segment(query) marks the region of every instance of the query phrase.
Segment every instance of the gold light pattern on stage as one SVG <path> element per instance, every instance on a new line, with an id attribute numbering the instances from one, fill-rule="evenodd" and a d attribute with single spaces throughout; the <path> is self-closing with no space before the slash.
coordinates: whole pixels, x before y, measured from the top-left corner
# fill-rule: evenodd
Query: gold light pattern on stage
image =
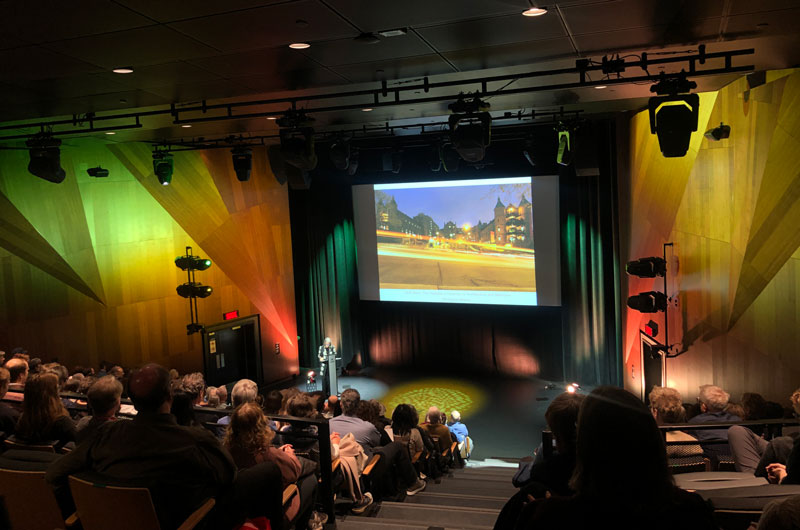
<path id="1" fill-rule="evenodd" d="M 380 400 L 386 406 L 389 417 L 397 405 L 405 403 L 414 405 L 420 415 L 420 421 L 422 422 L 429 407 L 436 406 L 445 413 L 449 415 L 452 410 L 458 410 L 464 418 L 480 409 L 485 401 L 485 394 L 480 388 L 462 381 L 450 379 L 424 379 L 395 387 Z"/>

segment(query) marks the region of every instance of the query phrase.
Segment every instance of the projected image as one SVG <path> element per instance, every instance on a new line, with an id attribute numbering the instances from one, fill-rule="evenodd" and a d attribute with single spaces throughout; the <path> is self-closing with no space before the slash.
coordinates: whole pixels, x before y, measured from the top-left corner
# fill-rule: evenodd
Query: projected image
<path id="1" fill-rule="evenodd" d="M 530 178 L 461 181 L 376 185 L 374 189 L 380 299 L 402 301 L 432 301 L 462 303 L 489 303 L 519 305 L 536 305 L 536 293 L 533 215 Z"/>

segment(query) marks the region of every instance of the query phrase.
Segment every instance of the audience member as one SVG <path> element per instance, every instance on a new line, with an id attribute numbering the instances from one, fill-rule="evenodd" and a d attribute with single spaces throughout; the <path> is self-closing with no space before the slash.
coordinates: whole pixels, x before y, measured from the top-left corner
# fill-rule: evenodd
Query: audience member
<path id="1" fill-rule="evenodd" d="M 441 413 L 438 407 L 433 406 L 429 408 L 426 418 L 426 422 L 422 426 L 436 442 L 440 452 L 443 453 L 449 449 L 451 445 L 451 440 L 450 431 L 447 426 L 441 423 Z"/>
<path id="2" fill-rule="evenodd" d="M 697 424 L 708 423 L 737 422 L 741 421 L 741 417 L 730 414 L 726 410 L 730 395 L 717 385 L 701 385 L 698 399 L 701 413 L 690 419 L 688 423 Z M 692 435 L 700 441 L 721 440 L 728 440 L 728 431 L 726 427 L 716 429 L 704 429 L 692 431 Z M 701 444 L 704 454 L 708 457 L 717 459 L 724 455 L 730 455 L 730 448 L 727 443 L 723 444 L 717 443 L 713 444 Z"/>
<path id="3" fill-rule="evenodd" d="M 21 392 L 23 391 L 28 378 L 29 370 L 28 363 L 23 359 L 14 357 L 5 363 L 5 368 L 9 371 L 10 377 L 9 391 Z"/>
<path id="4" fill-rule="evenodd" d="M 205 383 L 203 375 L 197 371 L 186 375 L 181 379 L 179 387 L 180 389 L 191 397 L 193 405 L 199 405 L 205 394 Z"/>
<path id="5" fill-rule="evenodd" d="M 338 396 L 332 395 L 327 398 L 323 412 L 323 416 L 328 419 L 341 415 L 341 407 Z"/>
<path id="6" fill-rule="evenodd" d="M 468 430 L 465 424 L 461 423 L 461 415 L 459 411 L 453 410 L 450 415 L 451 421 L 447 423 L 447 426 L 453 434 L 455 434 L 459 444 L 463 443 L 466 438 L 469 434 Z"/>
<path id="7" fill-rule="evenodd" d="M 125 372 L 124 374 L 124 370 L 120 365 L 116 365 L 112 367 L 108 373 L 113 376 L 118 380 L 120 381 L 124 378 Z"/>
<path id="8" fill-rule="evenodd" d="M 76 426 L 76 442 L 81 443 L 92 436 L 100 426 L 107 422 L 117 420 L 116 415 L 119 411 L 121 406 L 122 384 L 112 375 L 107 375 L 99 378 L 89 389 L 87 396 L 88 404 L 91 414 L 79 420 Z"/>
<path id="9" fill-rule="evenodd" d="M 200 405 L 210 408 L 219 408 L 220 404 L 219 397 L 217 393 L 217 387 L 209 386 L 206 390 L 206 395 L 204 400 Z"/>
<path id="10" fill-rule="evenodd" d="M 29 444 L 46 444 L 54 442 L 57 448 L 63 447 L 67 443 L 75 441 L 75 426 L 59 396 L 58 389 L 58 377 L 52 373 L 34 374 L 29 378 L 25 385 L 22 414 L 19 419 L 15 432 L 15 436 L 22 441 Z"/>
<path id="11" fill-rule="evenodd" d="M 686 417 L 680 393 L 675 389 L 666 387 L 655 386 L 648 396 L 652 414 L 658 425 L 682 424 L 686 422 Z M 669 442 L 678 442 L 695 441 L 696 437 L 679 430 L 666 431 L 665 436 L 667 444 L 666 448 L 668 457 L 683 458 L 694 458 L 703 456 L 703 449 L 698 445 L 670 445 Z"/>
<path id="12" fill-rule="evenodd" d="M 800 495 L 795 495 L 777 499 L 766 504 L 758 521 L 757 530 L 795 530 L 800 528 Z"/>
<path id="13" fill-rule="evenodd" d="M 572 529 L 599 528 L 634 529 L 644 528 L 671 529 L 717 529 L 712 511 L 699 495 L 676 488 L 668 467 L 664 442 L 651 413 L 641 401 L 627 391 L 614 387 L 599 387 L 586 397 L 580 409 L 577 428 L 576 465 L 570 484 L 576 495 L 569 497 L 553 497 L 532 501 L 525 507 L 513 528 L 549 528 Z"/>
<path id="14" fill-rule="evenodd" d="M 276 390 L 270 390 L 264 396 L 262 408 L 267 415 L 279 415 L 282 407 L 282 396 L 280 392 Z"/>
<path id="15" fill-rule="evenodd" d="M 385 430 L 385 426 L 382 420 L 380 420 L 380 409 L 377 405 L 377 401 L 373 400 L 360 400 L 356 413 L 356 416 L 364 421 L 373 425 L 378 432 L 381 438 L 379 444 L 382 446 L 392 441 Z"/>
<path id="16" fill-rule="evenodd" d="M 219 408 L 224 409 L 228 408 L 228 391 L 226 385 L 221 386 L 217 387 L 216 392 L 220 402 Z"/>
<path id="17" fill-rule="evenodd" d="M 254 381 L 247 379 L 242 379 L 235 384 L 231 393 L 232 407 L 235 409 L 242 404 L 247 403 L 256 402 L 258 397 L 258 386 Z M 230 416 L 224 416 L 218 419 L 217 424 L 226 425 L 230 423 Z"/>
<path id="18" fill-rule="evenodd" d="M 417 453 L 425 451 L 425 446 L 419 431 L 415 428 L 418 424 L 418 415 L 414 409 L 409 404 L 400 404 L 395 409 L 392 415 L 392 424 L 384 428 L 392 441 L 400 443 L 407 448 L 409 455 L 412 459 Z"/>
<path id="19" fill-rule="evenodd" d="M 19 412 L 14 408 L 7 404 L 0 401 L 0 432 L 8 436 L 12 435 L 15 431 L 15 427 L 19 418 Z M 10 372 L 5 368 L 0 366 L 0 400 L 4 398 L 8 390 L 10 382 Z"/>
<path id="20" fill-rule="evenodd" d="M 170 412 L 175 418 L 178 425 L 189 427 L 202 427 L 201 423 L 197 419 L 194 407 L 196 399 L 194 395 L 180 389 L 172 391 L 172 402 Z"/>
<path id="21" fill-rule="evenodd" d="M 149 364 L 131 374 L 129 381 L 129 395 L 138 413 L 132 421 L 117 421 L 109 423 L 70 453 L 53 463 L 47 473 L 46 479 L 60 491 L 67 489 L 69 475 L 91 472 L 102 475 L 106 484 L 132 485 L 149 487 L 162 529 L 176 528 L 204 499 L 217 496 L 231 487 L 236 470 L 232 457 L 207 430 L 179 426 L 169 413 L 172 403 L 168 371 L 161 366 Z"/>

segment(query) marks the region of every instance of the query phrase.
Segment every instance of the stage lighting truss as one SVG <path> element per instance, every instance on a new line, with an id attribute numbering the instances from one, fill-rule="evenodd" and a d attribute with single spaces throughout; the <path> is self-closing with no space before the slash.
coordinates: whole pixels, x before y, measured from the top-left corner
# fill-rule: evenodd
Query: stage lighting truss
<path id="1" fill-rule="evenodd" d="M 461 94 L 457 100 L 447 107 L 454 113 L 448 118 L 449 135 L 453 148 L 466 163 L 477 163 L 483 160 L 485 156 L 485 152 L 491 141 L 491 116 L 489 112 L 490 105 L 476 95 L 471 99 Z"/>
<path id="2" fill-rule="evenodd" d="M 681 157 L 685 155 L 689 147 L 692 132 L 697 131 L 699 114 L 699 95 L 687 93 L 696 87 L 696 83 L 687 79 L 686 72 L 682 71 L 678 74 L 668 75 L 662 72 L 657 83 L 649 89 L 658 95 L 650 98 L 648 105 L 651 134 L 657 134 L 660 149 L 664 157 Z"/>
<path id="3" fill-rule="evenodd" d="M 178 295 L 189 300 L 190 316 L 191 322 L 187 326 L 187 334 L 191 334 L 204 331 L 204 326 L 199 321 L 197 303 L 197 298 L 205 298 L 209 296 L 213 293 L 213 287 L 196 282 L 195 271 L 206 271 L 212 264 L 211 260 L 193 255 L 191 246 L 187 246 L 185 255 L 179 256 L 175 259 L 175 265 L 182 270 L 187 272 L 187 282 L 177 286 L 176 291 Z"/>
<path id="4" fill-rule="evenodd" d="M 65 170 L 60 166 L 60 150 L 61 140 L 53 137 L 49 132 L 42 132 L 30 138 L 26 141 L 26 145 L 29 149 L 29 153 L 30 159 L 28 167 L 28 171 L 33 175 L 44 180 L 54 183 L 62 183 L 66 176 Z"/>

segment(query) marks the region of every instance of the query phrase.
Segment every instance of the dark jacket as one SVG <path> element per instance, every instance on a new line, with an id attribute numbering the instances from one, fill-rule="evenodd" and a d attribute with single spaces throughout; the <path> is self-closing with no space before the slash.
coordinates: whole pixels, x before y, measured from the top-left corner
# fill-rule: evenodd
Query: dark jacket
<path id="1" fill-rule="evenodd" d="M 724 411 L 717 412 L 708 412 L 697 415 L 690 419 L 688 423 L 694 424 L 732 422 L 739 422 L 742 418 Z M 711 429 L 695 430 L 689 431 L 694 437 L 700 441 L 713 440 L 728 440 L 728 427 L 723 427 L 718 429 Z M 731 454 L 730 448 L 728 444 L 701 444 L 705 456 L 710 457 L 717 457 Z"/>

